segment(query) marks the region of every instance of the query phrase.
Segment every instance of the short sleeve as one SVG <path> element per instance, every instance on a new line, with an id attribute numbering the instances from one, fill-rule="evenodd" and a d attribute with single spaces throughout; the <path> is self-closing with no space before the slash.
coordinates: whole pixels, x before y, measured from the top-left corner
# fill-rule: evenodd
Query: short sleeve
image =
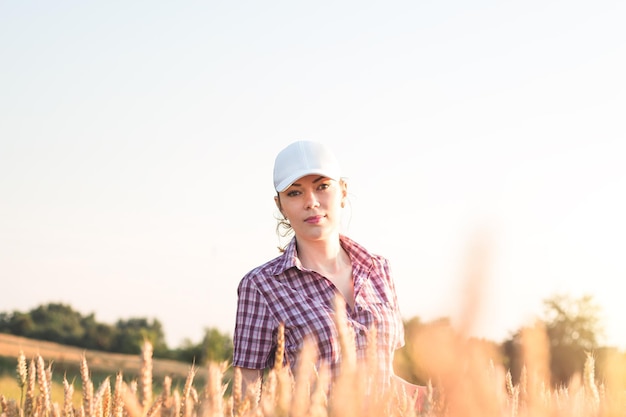
<path id="1" fill-rule="evenodd" d="M 252 276 L 246 276 L 240 283 L 238 289 L 238 298 L 234 338 L 233 366 L 254 369 L 264 369 L 270 367 L 273 360 L 272 354 L 274 346 L 273 333 L 278 325 L 272 316 L 265 299 L 255 284 Z"/>

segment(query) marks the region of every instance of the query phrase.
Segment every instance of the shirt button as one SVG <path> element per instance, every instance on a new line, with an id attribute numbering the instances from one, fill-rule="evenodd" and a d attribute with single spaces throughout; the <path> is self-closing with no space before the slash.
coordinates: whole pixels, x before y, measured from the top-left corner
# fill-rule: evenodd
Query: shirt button
<path id="1" fill-rule="evenodd" d="M 359 333 L 361 336 L 365 335 L 365 331 L 364 330 L 360 330 Z"/>
<path id="2" fill-rule="evenodd" d="M 364 309 L 362 308 L 364 307 L 360 306 L 356 309 L 360 312 Z"/>

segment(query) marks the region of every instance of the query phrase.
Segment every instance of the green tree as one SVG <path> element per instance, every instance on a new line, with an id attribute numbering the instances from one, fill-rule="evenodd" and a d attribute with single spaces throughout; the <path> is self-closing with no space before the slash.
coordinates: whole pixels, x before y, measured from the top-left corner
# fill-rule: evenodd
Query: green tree
<path id="1" fill-rule="evenodd" d="M 30 317 L 35 326 L 30 332 L 29 337 L 61 343 L 65 344 L 76 345 L 80 343 L 84 336 L 84 330 L 81 323 L 82 317 L 80 313 L 72 309 L 69 305 L 58 303 L 51 303 L 37 307 L 30 311 Z"/>
<path id="2" fill-rule="evenodd" d="M 558 294 L 544 301 L 544 318 L 551 346 L 575 346 L 581 349 L 590 351 L 598 347 L 598 339 L 603 335 L 600 319 L 601 308 L 595 302 L 591 295 L 585 295 L 579 298 L 574 298 L 568 295 Z"/>
<path id="3" fill-rule="evenodd" d="M 190 363 L 202 364 L 203 353 L 202 352 L 203 348 L 201 343 L 194 344 L 190 339 L 185 339 L 179 348 L 172 352 L 169 358 L 185 362 Z"/>
<path id="4" fill-rule="evenodd" d="M 104 351 L 111 351 L 116 337 L 116 328 L 111 325 L 97 322 L 94 314 L 83 317 L 81 323 L 84 329 L 84 337 L 80 347 Z"/>
<path id="5" fill-rule="evenodd" d="M 590 295 L 585 295 L 579 298 L 564 294 L 557 294 L 543 301 L 544 310 L 542 319 L 546 332 L 550 357 L 550 369 L 553 385 L 567 384 L 575 373 L 582 372 L 586 357 L 586 353 L 595 351 L 598 347 L 598 340 L 603 334 L 600 318 L 601 310 Z M 519 329 L 510 339 L 504 342 L 502 347 L 513 377 L 517 381 L 524 365 L 522 352 L 524 348 L 522 339 L 523 329 Z"/>
<path id="6" fill-rule="evenodd" d="M 595 302 L 591 295 L 585 295 L 579 298 L 574 298 L 565 294 L 558 294 L 544 301 L 544 321 L 550 346 L 550 366 L 554 384 L 565 384 L 577 372 L 582 372 L 587 352 L 591 352 L 598 348 L 598 339 L 603 333 L 600 318 L 601 308 Z"/>
<path id="7" fill-rule="evenodd" d="M 202 340 L 199 344 L 194 344 L 188 339 L 183 342 L 182 346 L 173 353 L 171 357 L 178 360 L 203 365 L 213 362 L 220 362 L 232 360 L 233 350 L 233 341 L 229 334 L 220 332 L 217 328 L 205 328 L 205 334 Z"/>
<path id="8" fill-rule="evenodd" d="M 0 332 L 7 333 L 15 335 L 28 337 L 35 328 L 35 324 L 32 319 L 30 313 L 23 313 L 15 310 L 13 313 L 3 313 L 0 317 Z"/>
<path id="9" fill-rule="evenodd" d="M 131 354 L 140 354 L 144 339 L 146 339 L 151 342 L 154 350 L 154 357 L 160 357 L 167 356 L 168 349 L 165 340 L 162 324 L 156 318 L 151 321 L 145 318 L 132 318 L 125 320 L 118 320 L 115 326 L 116 330 L 114 340 L 112 344 L 112 350 L 116 352 Z"/>
<path id="10" fill-rule="evenodd" d="M 216 328 L 207 328 L 205 331 L 205 335 L 202 341 L 202 363 L 206 364 L 210 362 L 220 362 L 230 360 L 233 354 L 233 342 L 231 338 L 228 334 L 222 333 Z"/>

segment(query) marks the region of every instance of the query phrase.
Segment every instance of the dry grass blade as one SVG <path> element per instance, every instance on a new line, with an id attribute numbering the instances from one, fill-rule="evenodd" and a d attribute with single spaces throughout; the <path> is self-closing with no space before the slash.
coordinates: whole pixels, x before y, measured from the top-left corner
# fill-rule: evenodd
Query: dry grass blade
<path id="1" fill-rule="evenodd" d="M 172 413 L 169 415 L 176 417 L 181 415 L 181 399 L 180 394 L 178 390 L 177 390 L 173 392 L 172 399 Z"/>
<path id="2" fill-rule="evenodd" d="M 278 328 L 277 335 L 277 344 L 273 372 L 275 376 L 276 386 L 274 404 L 275 409 L 272 413 L 278 417 L 287 416 L 291 402 L 292 386 L 292 380 L 290 368 L 283 366 L 284 362 L 285 343 L 284 324 L 281 323 Z"/>
<path id="3" fill-rule="evenodd" d="M 550 385 L 549 350 L 549 343 L 544 325 L 537 321 L 533 326 L 523 329 L 522 336 L 524 372 L 520 384 L 523 388 L 523 406 L 528 408 L 528 412 L 539 415 L 543 415 L 547 413 L 548 409 L 548 404 L 544 401 L 546 386 Z"/>
<path id="4" fill-rule="evenodd" d="M 372 326 L 368 332 L 367 337 L 366 366 L 367 373 L 366 378 L 365 392 L 369 395 L 375 395 L 372 385 L 373 381 L 377 380 L 379 371 L 379 362 L 377 345 L 378 341 L 378 337 L 376 327 Z"/>
<path id="5" fill-rule="evenodd" d="M 600 405 L 600 397 L 598 389 L 595 378 L 595 359 L 591 353 L 587 352 L 586 355 L 586 360 L 584 366 L 584 386 L 585 392 L 590 398 L 592 402 L 593 407 L 596 408 Z"/>
<path id="6" fill-rule="evenodd" d="M 38 355 L 37 360 L 37 379 L 40 389 L 41 396 L 42 400 L 43 413 L 47 416 L 51 413 L 52 409 L 51 396 L 51 390 L 47 373 L 44 361 L 42 357 Z"/>
<path id="7" fill-rule="evenodd" d="M 315 365 L 317 361 L 317 348 L 313 339 L 307 338 L 303 343 L 303 347 L 299 356 L 295 378 L 294 394 L 292 398 L 292 402 L 290 410 L 292 417 L 305 417 L 310 409 L 312 385 L 315 380 Z"/>
<path id="8" fill-rule="evenodd" d="M 335 313 L 334 317 L 339 339 L 341 351 L 341 364 L 332 387 L 332 394 L 330 397 L 330 415 L 338 417 L 351 417 L 360 415 L 362 412 L 361 407 L 363 403 L 364 393 L 357 372 L 357 363 L 355 335 L 353 329 L 349 326 L 346 316 L 346 307 L 344 299 L 338 296 L 335 300 Z M 355 401 L 346 401 L 345 398 L 353 398 Z"/>
<path id="9" fill-rule="evenodd" d="M 274 414 L 277 417 L 287 416 L 290 412 L 290 406 L 292 402 L 292 393 L 293 389 L 292 382 L 292 376 L 289 368 L 283 367 L 282 369 L 276 370 L 277 382 L 277 395 L 275 403 L 276 408 Z"/>
<path id="10" fill-rule="evenodd" d="M 262 393 L 260 401 L 260 407 L 263 413 L 261 413 L 265 416 L 273 415 L 275 413 L 277 397 L 277 377 L 275 369 L 271 369 L 268 373 L 262 385 Z M 244 401 L 244 409 L 246 412 L 249 407 L 249 401 Z"/>
<path id="11" fill-rule="evenodd" d="M 99 388 L 95 394 L 94 399 L 95 406 L 98 410 L 97 415 L 101 415 L 104 417 L 109 417 L 111 408 L 111 394 L 110 377 L 107 377 L 102 383 Z"/>
<path id="12" fill-rule="evenodd" d="M 227 361 L 219 364 L 211 362 L 208 367 L 208 374 L 206 386 L 203 395 L 205 402 L 202 412 L 203 417 L 217 417 L 221 415 L 225 406 L 223 397 L 227 387 L 223 384 L 224 374 L 227 365 Z"/>
<path id="13" fill-rule="evenodd" d="M 242 411 L 243 403 L 242 399 L 243 379 L 242 374 L 240 368 L 236 367 L 235 366 L 234 370 L 232 391 L 233 407 L 234 416 L 238 417 L 242 415 L 243 409 Z"/>
<path id="14" fill-rule="evenodd" d="M 25 391 L 28 378 L 27 365 L 26 358 L 24 354 L 23 350 L 20 350 L 18 357 L 17 365 L 16 369 L 17 375 L 18 385 L 20 388 L 20 406 L 23 406 L 24 399 L 25 395 Z"/>
<path id="15" fill-rule="evenodd" d="M 63 417 L 74 417 L 73 397 L 74 389 L 73 385 L 68 382 L 68 381 L 65 375 L 63 379 L 64 394 L 64 398 Z"/>
<path id="16" fill-rule="evenodd" d="M 192 365 L 189 370 L 184 386 L 181 400 L 181 404 L 180 417 L 184 417 L 187 415 L 189 407 L 193 405 L 193 401 L 190 396 L 191 394 L 193 381 L 196 373 L 196 369 L 194 365 Z"/>
<path id="17" fill-rule="evenodd" d="M 331 379 L 331 373 L 327 364 L 323 364 L 317 371 L 317 378 L 311 396 L 311 402 L 309 410 L 309 417 L 328 417 L 328 388 L 330 387 Z"/>
<path id="18" fill-rule="evenodd" d="M 626 414 L 626 355 L 624 355 L 613 352 L 608 358 L 604 366 L 605 380 L 605 395 L 602 399 L 602 409 L 607 416 L 620 416 Z"/>
<path id="19" fill-rule="evenodd" d="M 145 414 L 145 417 L 153 417 L 157 415 L 161 408 L 163 403 L 162 398 L 158 398 L 150 407 Z"/>
<path id="20" fill-rule="evenodd" d="M 169 375 L 164 377 L 162 390 L 161 395 L 162 401 L 164 406 L 167 407 L 170 405 L 171 399 L 171 391 L 172 379 Z"/>
<path id="21" fill-rule="evenodd" d="M 152 380 L 153 364 L 152 360 L 153 350 L 152 344 L 148 340 L 144 340 L 141 352 L 141 363 L 140 374 L 138 384 L 138 388 L 140 395 L 140 403 L 145 411 L 151 405 L 153 393 L 152 390 Z"/>
<path id="22" fill-rule="evenodd" d="M 61 410 L 58 403 L 52 403 L 52 407 L 51 416 L 54 417 L 61 417 Z"/>
<path id="23" fill-rule="evenodd" d="M 115 386 L 113 394 L 112 404 L 111 409 L 111 413 L 112 417 L 123 417 L 124 410 L 123 397 L 124 384 L 123 381 L 123 376 L 121 372 L 118 372 L 116 376 Z"/>
<path id="24" fill-rule="evenodd" d="M 356 363 L 357 361 L 356 354 L 355 335 L 353 329 L 348 324 L 346 316 L 346 307 L 344 299 L 340 296 L 335 297 L 335 313 L 334 318 L 339 338 L 341 350 L 341 364 L 340 373 L 346 375 L 352 375 L 356 370 Z"/>
<path id="25" fill-rule="evenodd" d="M 145 417 L 144 414 L 143 409 L 136 396 L 129 388 L 127 385 L 123 390 L 122 388 L 121 397 L 123 406 L 125 413 L 128 417 Z"/>
<path id="26" fill-rule="evenodd" d="M 14 400 L 9 401 L 4 395 L 0 394 L 0 411 L 2 411 L 1 416 L 12 417 L 20 417 L 19 410 L 20 412 L 19 408 Z"/>
<path id="27" fill-rule="evenodd" d="M 94 389 L 85 353 L 81 358 L 80 367 L 80 371 L 82 387 L 83 399 L 83 407 L 85 412 L 87 416 L 91 417 L 94 413 Z"/>
<path id="28" fill-rule="evenodd" d="M 277 345 L 275 353 L 274 364 L 274 369 L 277 371 L 283 368 L 284 357 L 285 345 L 284 324 L 280 323 L 277 330 Z"/>
<path id="29" fill-rule="evenodd" d="M 33 416 L 35 405 L 35 400 L 36 378 L 37 376 L 35 359 L 31 359 L 29 365 L 28 374 L 28 378 L 26 390 L 26 397 L 24 403 L 24 415 L 27 417 Z"/>

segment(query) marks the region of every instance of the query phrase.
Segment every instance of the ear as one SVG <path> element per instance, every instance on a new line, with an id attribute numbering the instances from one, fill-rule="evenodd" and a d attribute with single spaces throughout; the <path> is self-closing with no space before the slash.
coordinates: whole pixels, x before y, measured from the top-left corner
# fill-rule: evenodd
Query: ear
<path id="1" fill-rule="evenodd" d="M 277 195 L 273 197 L 276 205 L 278 209 L 281 213 L 282 215 L 282 206 L 280 202 L 280 199 L 278 195 Z"/>

